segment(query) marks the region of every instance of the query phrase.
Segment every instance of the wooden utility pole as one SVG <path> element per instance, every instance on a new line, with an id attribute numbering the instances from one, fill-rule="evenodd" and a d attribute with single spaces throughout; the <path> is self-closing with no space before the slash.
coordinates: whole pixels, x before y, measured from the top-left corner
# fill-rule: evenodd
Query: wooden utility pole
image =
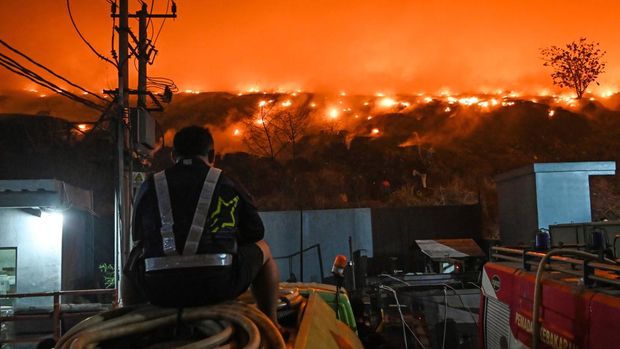
<path id="1" fill-rule="evenodd" d="M 122 279 L 122 269 L 126 261 L 131 248 L 130 223 L 132 199 L 132 178 L 133 150 L 134 140 L 132 126 L 136 128 L 144 126 L 131 125 L 129 94 L 137 95 L 137 108 L 147 111 L 147 97 L 151 95 L 153 102 L 160 107 L 153 110 L 163 110 L 163 108 L 152 93 L 147 90 L 147 65 L 152 63 L 156 52 L 147 34 L 148 18 L 176 18 L 176 4 L 172 1 L 172 14 L 157 14 L 149 13 L 146 3 L 142 2 L 141 9 L 134 14 L 130 14 L 128 0 L 119 0 L 119 13 L 112 13 L 112 17 L 119 18 L 119 25 L 116 29 L 119 37 L 118 52 L 119 56 L 118 69 L 118 89 L 114 93 L 117 99 L 118 113 L 114 121 L 115 125 L 116 161 L 115 175 L 114 216 L 114 248 L 115 284 L 119 291 L 119 300 L 122 305 L 124 299 L 133 298 L 135 290 L 131 288 L 129 283 L 124 283 Z M 130 90 L 129 85 L 128 65 L 132 54 L 138 59 L 138 85 L 136 90 Z M 139 34 L 137 39 L 129 27 L 129 18 L 137 18 L 139 22 Z M 134 41 L 134 47 L 130 53 L 129 37 Z"/>
<path id="2" fill-rule="evenodd" d="M 125 170 L 126 131 L 129 124 L 129 91 L 128 87 L 129 83 L 128 71 L 129 49 L 128 37 L 130 32 L 128 21 L 128 0 L 119 0 L 119 25 L 118 29 L 119 39 L 118 88 L 116 95 L 118 106 L 118 114 L 115 120 L 116 138 L 116 159 L 114 207 L 115 232 L 114 237 L 115 284 L 121 296 L 120 299 L 122 303 L 123 287 L 120 281 L 122 273 L 122 268 L 124 260 L 123 256 L 123 242 L 129 235 L 128 207 L 129 200 L 127 188 L 128 178 L 131 175 Z"/>

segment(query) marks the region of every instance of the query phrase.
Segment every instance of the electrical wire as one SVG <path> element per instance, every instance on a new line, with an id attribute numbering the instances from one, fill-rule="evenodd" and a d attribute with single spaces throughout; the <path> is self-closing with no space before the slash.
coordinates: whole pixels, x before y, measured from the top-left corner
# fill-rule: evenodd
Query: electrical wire
<path id="1" fill-rule="evenodd" d="M 151 0 L 150 7 L 149 17 L 148 18 L 146 27 L 151 29 L 151 39 L 153 38 L 154 34 L 154 26 L 152 20 L 152 15 L 154 8 L 154 0 Z"/>
<path id="2" fill-rule="evenodd" d="M 415 333 L 410 327 L 405 320 L 401 309 L 401 305 L 398 298 L 397 291 L 389 286 L 381 285 L 378 288 L 386 290 L 392 293 L 397 304 L 398 310 L 401 318 L 401 322 L 403 325 L 403 332 L 405 344 L 405 345 L 407 349 L 407 345 L 406 332 L 404 331 L 405 327 L 412 335 L 416 340 L 418 344 L 423 348 L 421 349 L 426 349 L 426 348 Z"/>
<path id="3" fill-rule="evenodd" d="M 98 52 L 82 34 L 77 25 L 75 21 L 72 13 L 70 4 L 70 0 L 66 0 L 66 5 L 69 16 L 72 24 L 75 30 L 84 43 L 89 47 L 92 52 L 96 54 L 99 58 L 111 64 L 117 68 L 117 64 L 113 61 Z"/>
<path id="4" fill-rule="evenodd" d="M 103 101 L 107 102 L 108 100 L 100 96 L 95 93 L 84 88 L 72 82 L 60 75 L 56 73 L 42 64 L 37 62 L 30 57 L 15 48 L 4 41 L 4 40 L 0 39 L 0 44 L 4 46 L 11 51 L 17 54 L 36 66 L 43 69 L 49 73 L 67 83 L 72 86 L 77 88 L 82 91 L 90 95 Z"/>
<path id="5" fill-rule="evenodd" d="M 153 45 L 154 47 L 156 43 L 162 30 L 167 18 L 165 17 L 164 17 L 156 35 L 154 39 L 153 41 L 152 39 Z M 165 14 L 168 14 L 168 10 L 170 5 L 170 0 L 168 0 L 166 6 L 166 10 Z"/>
<path id="6" fill-rule="evenodd" d="M 411 284 L 402 279 L 398 278 L 388 274 L 379 274 L 378 276 L 382 277 L 386 277 L 402 283 L 408 286 L 411 286 Z"/>
<path id="7" fill-rule="evenodd" d="M 451 286 L 447 284 L 442 284 L 443 286 L 448 288 L 451 289 L 454 293 L 459 299 L 464 308 L 468 311 L 473 320 L 476 325 L 478 324 L 477 318 L 473 315 L 473 313 L 469 307 L 470 306 L 467 306 L 460 295 L 458 294 L 456 289 L 455 289 Z"/>
<path id="8" fill-rule="evenodd" d="M 476 324 L 478 323 L 477 319 L 474 315 L 470 308 L 466 304 L 458 293 L 456 289 L 451 286 L 447 284 L 439 284 L 445 287 L 450 288 L 459 299 L 464 308 L 468 311 L 470 315 Z M 386 277 L 402 283 L 408 286 L 412 286 L 411 284 L 402 279 L 393 276 L 388 274 L 380 274 L 377 276 Z M 468 282 L 468 284 L 471 284 L 477 288 L 481 290 L 479 286 L 472 282 Z"/>
<path id="9" fill-rule="evenodd" d="M 60 87 L 20 64 L 12 58 L 0 53 L 0 66 L 1 66 L 18 75 L 25 77 L 39 85 L 49 89 L 59 94 L 85 105 L 86 106 L 101 111 L 106 107 L 74 94 Z"/>

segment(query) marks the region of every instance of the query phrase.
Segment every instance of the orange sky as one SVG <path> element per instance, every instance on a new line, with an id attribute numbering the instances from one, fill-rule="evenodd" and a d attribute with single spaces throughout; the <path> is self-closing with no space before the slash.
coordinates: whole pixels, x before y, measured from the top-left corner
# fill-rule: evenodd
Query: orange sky
<path id="1" fill-rule="evenodd" d="M 541 64 L 538 49 L 549 44 L 560 44 L 585 36 L 600 43 L 607 52 L 608 69 L 599 81 L 606 88 L 620 89 L 620 28 L 618 21 L 620 1 L 471 0 L 467 1 L 362 0 L 350 1 L 317 0 L 299 1 L 177 0 L 179 19 L 167 22 L 157 44 L 160 52 L 150 74 L 173 78 L 181 89 L 216 90 L 237 90 L 251 87 L 297 89 L 325 92 L 374 93 L 379 91 L 392 93 L 435 92 L 443 88 L 464 92 L 503 88 L 532 92 L 551 87 L 551 81 Z M 3 1 L 0 16 L 0 37 L 71 79 L 90 88 L 109 88 L 117 84 L 114 69 L 94 56 L 73 31 L 65 7 L 65 0 L 24 0 L 20 1 Z M 105 0 L 72 0 L 73 11 L 79 26 L 96 48 L 107 54 L 110 49 L 110 27 L 109 6 Z M 29 82 L 0 69 L 0 89 L 30 87 Z M 167 0 L 155 0 L 156 10 L 163 11 Z M 131 0 L 130 5 L 136 10 L 140 2 Z M 137 31 L 137 22 L 132 20 L 132 27 Z"/>

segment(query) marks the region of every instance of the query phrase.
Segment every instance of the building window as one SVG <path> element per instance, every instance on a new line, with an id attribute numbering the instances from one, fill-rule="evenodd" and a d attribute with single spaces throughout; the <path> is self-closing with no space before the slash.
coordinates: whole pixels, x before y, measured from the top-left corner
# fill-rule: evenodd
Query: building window
<path id="1" fill-rule="evenodd" d="M 15 293 L 16 291 L 16 272 L 17 252 L 17 248 L 0 248 L 0 294 Z M 11 299 L 1 299 L 1 305 L 11 305 Z"/>

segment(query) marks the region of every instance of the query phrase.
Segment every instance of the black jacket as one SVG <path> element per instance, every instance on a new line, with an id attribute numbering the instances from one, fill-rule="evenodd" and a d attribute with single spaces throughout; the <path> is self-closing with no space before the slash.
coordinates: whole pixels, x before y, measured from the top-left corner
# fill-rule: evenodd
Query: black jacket
<path id="1" fill-rule="evenodd" d="M 243 187 L 222 173 L 215 189 L 208 215 L 208 218 L 197 253 L 205 253 L 204 241 L 208 234 L 223 231 L 234 231 L 237 236 L 237 242 L 241 245 L 258 241 L 263 239 L 264 231 L 263 224 L 251 197 Z M 210 167 L 199 159 L 186 159 L 165 170 L 168 183 L 171 204 L 174 220 L 174 232 L 177 251 L 179 255 L 183 249 L 192 221 L 204 181 Z M 143 246 L 144 258 L 163 256 L 162 240 L 160 232 L 161 224 L 153 176 L 149 176 L 140 189 L 135 202 L 132 237 L 134 242 Z"/>

